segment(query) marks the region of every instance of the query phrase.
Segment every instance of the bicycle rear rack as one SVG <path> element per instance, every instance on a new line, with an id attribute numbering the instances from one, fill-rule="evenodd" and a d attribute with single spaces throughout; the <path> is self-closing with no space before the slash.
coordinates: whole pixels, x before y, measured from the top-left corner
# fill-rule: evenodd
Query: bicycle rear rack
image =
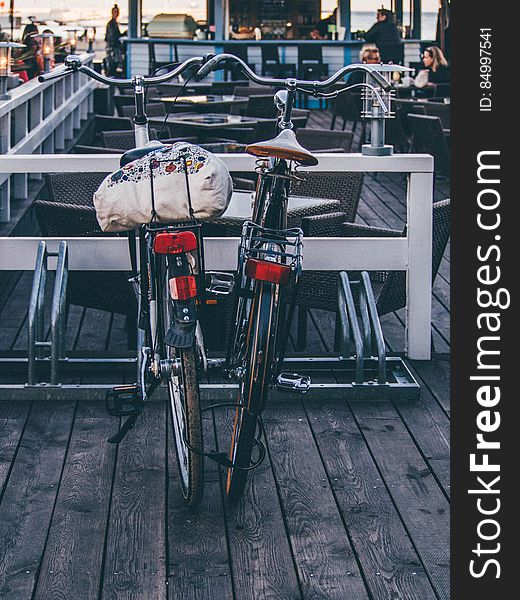
<path id="1" fill-rule="evenodd" d="M 44 241 L 40 241 L 38 248 L 28 314 L 28 385 L 36 385 L 36 364 L 39 359 L 44 359 L 44 353 L 45 349 L 50 349 L 50 385 L 58 385 L 58 375 L 59 361 L 64 353 L 64 343 L 66 320 L 66 296 L 68 273 L 68 250 L 66 241 L 60 241 L 58 252 L 52 252 L 48 250 Z M 50 339 L 46 340 L 44 328 L 44 312 L 47 277 L 49 269 L 49 258 L 57 258 L 56 273 L 52 297 L 51 314 Z"/>

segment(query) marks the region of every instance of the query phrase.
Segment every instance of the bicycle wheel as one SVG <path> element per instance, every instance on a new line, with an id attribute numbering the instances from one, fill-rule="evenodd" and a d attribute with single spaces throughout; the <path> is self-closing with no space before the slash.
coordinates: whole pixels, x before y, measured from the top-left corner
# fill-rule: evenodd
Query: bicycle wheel
<path id="1" fill-rule="evenodd" d="M 234 501 L 239 499 L 243 494 L 251 461 L 259 415 L 263 408 L 266 400 L 274 362 L 279 288 L 271 283 L 256 281 L 254 289 L 254 296 L 249 316 L 245 341 L 245 350 L 244 365 L 246 374 L 239 388 L 239 406 L 236 411 L 230 450 L 230 459 L 237 468 L 230 468 L 227 477 L 226 492 L 229 500 Z"/>
<path id="2" fill-rule="evenodd" d="M 167 381 L 171 421 L 175 444 L 175 450 L 182 491 L 185 501 L 192 506 L 196 504 L 202 499 L 204 480 L 204 457 L 200 454 L 191 450 L 190 447 L 203 452 L 202 424 L 197 366 L 197 351 L 196 346 L 184 349 L 176 349 L 165 345 L 166 358 L 171 359 L 176 367 L 172 371 Z M 172 301 L 169 296 L 169 289 L 166 284 L 164 299 L 164 336 L 168 329 L 172 312 Z"/>

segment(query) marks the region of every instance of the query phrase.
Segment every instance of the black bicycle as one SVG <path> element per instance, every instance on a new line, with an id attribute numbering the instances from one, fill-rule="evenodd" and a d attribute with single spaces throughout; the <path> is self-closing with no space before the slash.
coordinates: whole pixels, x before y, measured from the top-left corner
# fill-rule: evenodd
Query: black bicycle
<path id="1" fill-rule="evenodd" d="M 111 414 L 126 417 L 120 431 L 108 441 L 118 444 L 135 423 L 146 401 L 162 381 L 167 384 L 173 434 L 183 496 L 188 504 L 195 504 L 202 498 L 204 477 L 204 459 L 199 382 L 199 374 L 206 369 L 206 358 L 198 308 L 204 301 L 206 283 L 201 225 L 193 216 L 189 221 L 166 226 L 159 224 L 153 216 L 153 188 L 152 184 L 152 215 L 149 223 L 129 233 L 130 252 L 133 274 L 131 280 L 138 302 L 137 359 L 136 384 L 116 387 L 107 394 L 107 408 Z M 138 76 L 131 79 L 117 79 L 104 76 L 83 65 L 79 56 L 70 55 L 65 59 L 65 68 L 40 76 L 41 82 L 79 72 L 110 86 L 134 88 L 136 114 L 133 118 L 136 148 L 125 153 L 121 158 L 122 167 L 165 145 L 149 140 L 148 121 L 145 110 L 145 86 L 164 83 L 183 74 L 189 79 L 205 61 L 203 57 L 189 59 L 164 75 L 146 78 Z"/>
<path id="2" fill-rule="evenodd" d="M 291 115 L 298 92 L 320 98 L 332 98 L 354 87 L 369 87 L 380 107 L 387 109 L 377 87 L 387 91 L 391 86 L 380 74 L 367 65 L 348 65 L 323 82 L 288 79 L 283 80 L 257 76 L 243 61 L 233 55 L 221 54 L 210 59 L 198 72 L 199 80 L 221 67 L 238 67 L 246 77 L 256 84 L 281 88 L 274 96 L 274 101 L 280 112 L 279 123 L 280 133 L 274 139 L 251 144 L 245 150 L 258 158 L 257 165 L 258 179 L 251 220 L 244 223 L 241 238 L 235 288 L 235 316 L 233 330 L 229 343 L 226 368 L 230 376 L 238 382 L 239 390 L 229 455 L 231 465 L 228 471 L 226 490 L 229 499 L 239 499 L 243 493 L 249 471 L 260 462 L 265 451 L 260 441 L 261 415 L 266 403 L 269 388 L 274 385 L 284 389 L 307 391 L 310 385 L 310 377 L 282 371 L 284 356 L 298 288 L 298 281 L 302 266 L 302 232 L 299 228 L 287 229 L 287 207 L 291 180 L 297 178 L 296 171 L 299 166 L 318 165 L 318 159 L 297 142 L 293 129 Z M 376 87 L 366 84 L 337 88 L 336 83 L 346 75 L 358 70 L 370 73 Z M 285 318 L 281 309 L 285 295 L 289 309 Z M 258 456 L 253 457 L 256 447 Z"/>

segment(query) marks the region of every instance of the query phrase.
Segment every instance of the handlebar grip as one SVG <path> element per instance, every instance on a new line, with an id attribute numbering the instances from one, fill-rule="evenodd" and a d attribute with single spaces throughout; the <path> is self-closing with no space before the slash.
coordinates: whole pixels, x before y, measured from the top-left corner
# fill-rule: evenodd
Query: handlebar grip
<path id="1" fill-rule="evenodd" d="M 73 72 L 73 70 L 71 69 L 67 69 L 57 73 L 53 72 L 46 73 L 38 76 L 38 80 L 40 83 L 65 76 Z"/>
<path id="2" fill-rule="evenodd" d="M 221 60 L 220 56 L 216 55 L 209 59 L 198 71 L 196 77 L 199 81 L 203 79 L 210 73 L 217 68 Z"/>

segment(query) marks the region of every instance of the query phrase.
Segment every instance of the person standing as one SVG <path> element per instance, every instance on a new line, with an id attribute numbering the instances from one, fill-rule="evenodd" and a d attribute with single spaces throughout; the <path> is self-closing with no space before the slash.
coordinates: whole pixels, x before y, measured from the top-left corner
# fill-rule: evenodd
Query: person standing
<path id="1" fill-rule="evenodd" d="M 122 48 L 120 39 L 123 35 L 120 30 L 118 20 L 120 12 L 118 5 L 114 4 L 112 11 L 112 17 L 106 26 L 106 33 L 105 37 L 107 58 L 106 61 L 106 70 L 108 76 L 116 77 L 121 75 L 123 67 Z"/>
<path id="2" fill-rule="evenodd" d="M 403 54 L 402 40 L 396 25 L 395 25 L 393 13 L 386 9 L 382 8 L 377 10 L 377 21 L 365 34 L 364 38 L 367 42 L 375 44 L 379 50 L 383 63 L 398 63 L 402 62 Z"/>

